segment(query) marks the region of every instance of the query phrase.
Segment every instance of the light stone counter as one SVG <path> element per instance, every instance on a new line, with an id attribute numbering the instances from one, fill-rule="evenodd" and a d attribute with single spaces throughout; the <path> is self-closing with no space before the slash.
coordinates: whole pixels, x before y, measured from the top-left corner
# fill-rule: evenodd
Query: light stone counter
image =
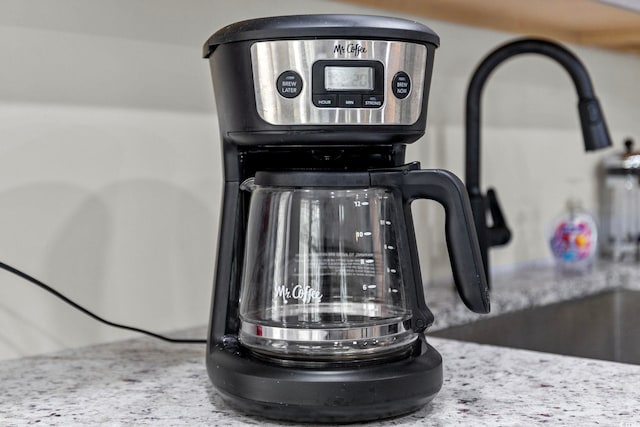
<path id="1" fill-rule="evenodd" d="M 146 338 L 65 351 L 47 355 L 0 362 L 0 425 L 170 425 L 206 426 L 253 425 L 267 426 L 282 424 L 240 414 L 227 407 L 210 385 L 204 365 L 204 346 L 167 344 Z M 431 338 L 430 342 L 441 352 L 444 360 L 445 378 L 442 390 L 430 404 L 412 415 L 373 423 L 382 426 L 449 425 L 531 425 L 546 422 L 552 425 L 640 425 L 640 366 L 569 357 Z M 588 276 L 558 277 L 552 270 L 538 269 L 502 276 L 495 281 L 493 293 L 494 311 L 499 312 L 567 299 L 618 287 L 639 288 L 640 268 L 633 266 L 617 266 L 603 265 Z M 459 323 L 475 318 L 454 301 L 449 287 L 428 288 L 428 299 L 437 319 L 436 328 Z M 203 328 L 188 333 L 204 336 Z"/>

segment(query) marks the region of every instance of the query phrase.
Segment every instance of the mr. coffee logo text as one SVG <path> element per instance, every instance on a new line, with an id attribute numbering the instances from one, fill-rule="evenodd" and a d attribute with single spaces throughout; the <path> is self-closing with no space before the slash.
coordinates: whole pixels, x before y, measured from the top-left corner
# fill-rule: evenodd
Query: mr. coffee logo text
<path id="1" fill-rule="evenodd" d="M 357 57 L 361 54 L 367 54 L 367 49 L 363 45 L 359 44 L 350 43 L 345 45 L 343 44 L 336 44 L 334 47 L 334 53 L 341 55 L 346 55 L 344 54 L 351 55 Z"/>
<path id="2" fill-rule="evenodd" d="M 299 284 L 290 289 L 284 285 L 276 287 L 274 291 L 276 298 L 281 298 L 285 304 L 291 299 L 297 300 L 303 303 L 320 302 L 323 296 L 319 291 L 308 286 L 299 285 Z"/>

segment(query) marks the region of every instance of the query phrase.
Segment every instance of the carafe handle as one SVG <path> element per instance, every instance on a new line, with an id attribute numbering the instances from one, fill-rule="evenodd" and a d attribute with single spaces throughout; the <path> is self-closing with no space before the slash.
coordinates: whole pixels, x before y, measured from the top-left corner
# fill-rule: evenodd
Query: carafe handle
<path id="1" fill-rule="evenodd" d="M 437 169 L 415 169 L 415 164 L 400 170 L 374 172 L 370 174 L 372 186 L 392 187 L 400 191 L 403 199 L 403 206 L 407 228 L 411 229 L 412 219 L 410 205 L 414 199 L 430 199 L 438 202 L 444 207 L 446 215 L 445 231 L 448 250 L 455 283 L 461 299 L 470 310 L 479 313 L 486 313 L 490 311 L 489 292 L 478 241 L 473 220 L 473 216 L 465 187 L 458 177 L 449 171 Z M 416 245 L 412 243 L 414 271 L 415 281 L 421 281 L 418 262 Z"/>

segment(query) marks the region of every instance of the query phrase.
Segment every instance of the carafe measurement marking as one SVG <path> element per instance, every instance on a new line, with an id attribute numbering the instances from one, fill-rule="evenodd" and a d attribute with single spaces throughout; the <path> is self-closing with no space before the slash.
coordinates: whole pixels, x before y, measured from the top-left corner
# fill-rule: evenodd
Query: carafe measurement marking
<path id="1" fill-rule="evenodd" d="M 355 239 L 356 243 L 360 238 L 366 237 L 370 237 L 372 234 L 372 232 L 368 231 L 356 231 L 355 234 Z"/>

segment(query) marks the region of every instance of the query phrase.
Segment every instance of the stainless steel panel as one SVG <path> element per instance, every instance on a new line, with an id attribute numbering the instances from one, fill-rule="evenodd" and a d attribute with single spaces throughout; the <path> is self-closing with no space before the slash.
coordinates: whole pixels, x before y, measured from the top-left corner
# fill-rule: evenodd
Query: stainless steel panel
<path id="1" fill-rule="evenodd" d="M 325 39 L 323 40 L 286 40 L 258 42 L 251 46 L 252 67 L 257 110 L 261 118 L 270 124 L 282 125 L 412 125 L 418 120 L 422 107 L 425 72 L 427 61 L 427 50 L 425 45 L 396 41 Z M 381 62 L 384 66 L 384 92 L 385 102 L 381 108 L 318 108 L 312 102 L 312 64 L 319 60 L 368 60 Z M 295 98 L 286 98 L 278 94 L 276 80 L 281 73 L 292 69 L 302 77 L 303 87 L 300 95 Z M 411 77 L 411 91 L 405 99 L 396 99 L 391 90 L 391 81 L 398 71 L 405 71 Z"/>

